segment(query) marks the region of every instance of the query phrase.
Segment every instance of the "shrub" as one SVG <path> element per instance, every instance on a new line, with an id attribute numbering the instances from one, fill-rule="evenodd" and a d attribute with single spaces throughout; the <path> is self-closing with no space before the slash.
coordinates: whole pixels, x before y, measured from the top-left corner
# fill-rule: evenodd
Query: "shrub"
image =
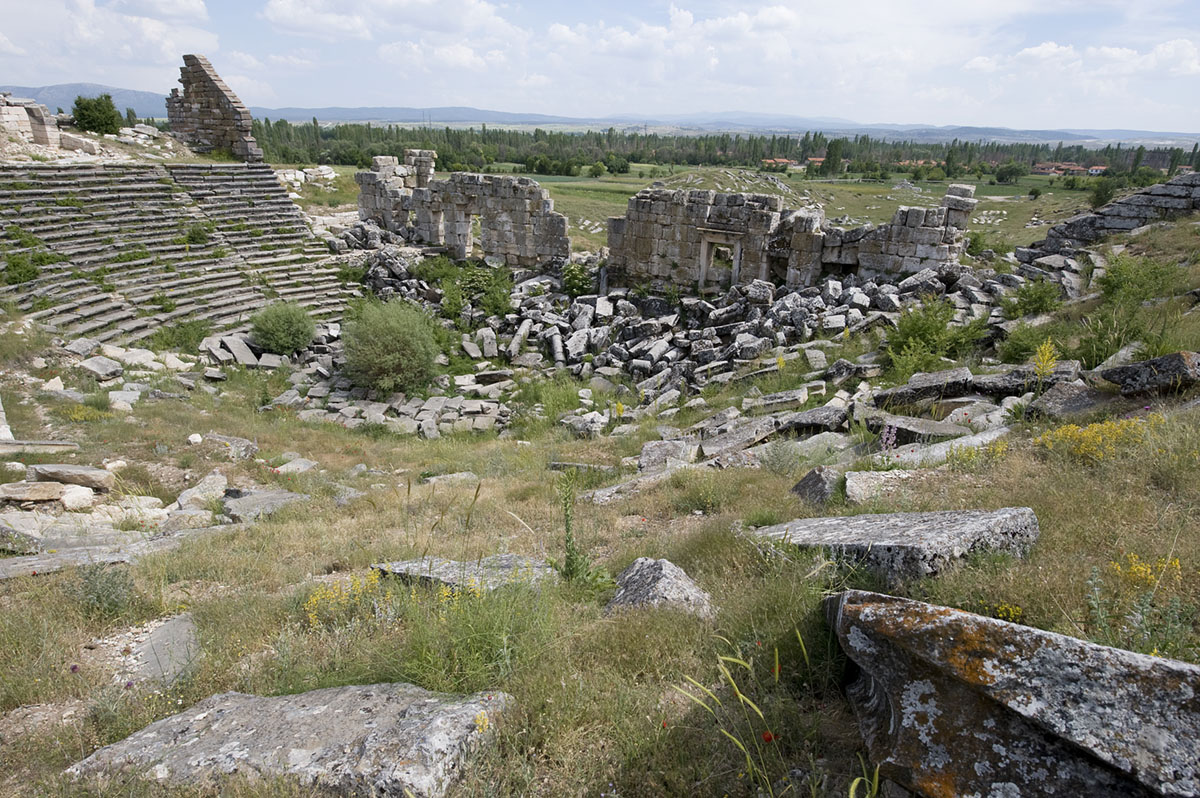
<path id="1" fill-rule="evenodd" d="M 1117 187 L 1115 182 L 1108 178 L 1100 178 L 1094 182 L 1089 194 L 1089 203 L 1092 208 L 1096 209 L 1112 202 L 1115 197 Z"/>
<path id="2" fill-rule="evenodd" d="M 189 227 L 185 237 L 185 242 L 189 245 L 203 245 L 208 243 L 209 239 L 209 232 L 204 224 L 198 223 Z"/>
<path id="3" fill-rule="evenodd" d="M 367 302 L 357 308 L 356 317 L 347 321 L 344 330 L 346 373 L 356 384 L 388 393 L 396 391 L 415 393 L 425 388 L 434 375 L 438 348 L 432 322 L 419 308 L 404 302 L 379 303 Z"/>
<path id="4" fill-rule="evenodd" d="M 73 112 L 76 126 L 82 130 L 88 131 L 100 134 L 117 134 L 124 120 L 115 107 L 110 94 L 106 93 L 94 98 L 77 97 L 74 103 Z"/>
<path id="5" fill-rule="evenodd" d="M 73 597 L 87 616 L 92 618 L 109 619 L 117 617 L 125 613 L 135 606 L 138 600 L 132 580 L 127 569 L 99 564 L 90 564 L 79 569 L 77 579 L 70 589 Z"/>
<path id="6" fill-rule="evenodd" d="M 1006 298 L 1002 303 L 1002 309 L 1006 318 L 1013 319 L 1032 314 L 1049 312 L 1058 308 L 1061 302 L 1060 297 L 1060 289 L 1058 284 L 1042 279 L 1027 282 L 1019 287 L 1012 297 Z"/>
<path id="7" fill-rule="evenodd" d="M 986 334 L 986 320 L 978 319 L 962 326 L 952 326 L 955 314 L 955 307 L 945 300 L 926 301 L 921 307 L 903 311 L 897 323 L 897 329 L 890 334 L 885 352 L 895 380 L 906 380 L 917 371 L 926 371 L 936 367 L 942 357 L 963 357 L 971 351 Z"/>
<path id="8" fill-rule="evenodd" d="M 573 298 L 589 293 L 593 286 L 593 278 L 587 267 L 581 263 L 568 263 L 563 268 L 563 291 Z"/>
<path id="9" fill-rule="evenodd" d="M 1184 287 L 1184 271 L 1173 264 L 1148 258 L 1135 258 L 1122 255 L 1113 260 L 1105 274 L 1099 277 L 1097 281 L 1106 302 L 1139 304 L 1148 300 L 1173 296 Z"/>
<path id="10" fill-rule="evenodd" d="M 1105 421 L 1081 427 L 1069 424 L 1055 428 L 1034 439 L 1034 443 L 1050 452 L 1058 452 L 1076 461 L 1093 464 L 1112 459 L 1119 453 L 1143 441 L 1148 430 L 1152 430 L 1163 424 L 1163 417 L 1151 414 L 1147 419 L 1131 418 Z"/>
<path id="11" fill-rule="evenodd" d="M 192 352 L 198 350 L 200 344 L 211 330 L 211 324 L 204 320 L 191 320 L 157 328 L 146 340 L 146 346 L 155 351 L 172 350 L 186 352 Z"/>
<path id="12" fill-rule="evenodd" d="M 251 320 L 251 334 L 254 341 L 266 351 L 281 355 L 288 355 L 306 347 L 312 340 L 315 333 L 315 324 L 302 307 L 294 303 L 284 302 L 271 304 L 254 314 Z"/>
<path id="13" fill-rule="evenodd" d="M 7 261 L 4 272 L 4 283 L 8 285 L 15 285 L 28 282 L 37 278 L 40 273 L 39 269 L 33 264 L 28 256 L 23 254 L 10 254 L 5 257 Z"/>

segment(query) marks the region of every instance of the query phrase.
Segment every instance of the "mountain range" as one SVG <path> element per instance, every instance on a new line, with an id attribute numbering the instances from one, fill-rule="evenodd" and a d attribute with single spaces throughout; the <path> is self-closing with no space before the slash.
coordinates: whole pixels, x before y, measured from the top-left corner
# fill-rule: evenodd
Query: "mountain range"
<path id="1" fill-rule="evenodd" d="M 819 130 L 830 136 L 868 135 L 879 138 L 934 142 L 954 140 L 1013 142 L 1059 142 L 1097 146 L 1118 142 L 1156 146 L 1189 146 L 1200 140 L 1200 133 L 1170 132 L 1124 129 L 1016 129 L 997 127 L 879 123 L 861 123 L 842 118 L 749 112 L 701 112 L 648 116 L 629 114 L 588 118 L 486 110 L 462 106 L 428 107 L 320 107 L 249 108 L 254 117 L 301 122 L 316 118 L 322 122 L 360 122 L 443 125 L 549 126 L 567 129 L 643 127 L 657 132 L 688 133 L 730 132 L 792 134 Z M 165 93 L 146 92 L 88 83 L 72 83 L 40 87 L 0 86 L 0 91 L 10 91 L 16 96 L 32 98 L 54 110 L 60 107 L 69 111 L 76 97 L 110 93 L 119 111 L 132 107 L 137 117 L 165 117 Z"/>

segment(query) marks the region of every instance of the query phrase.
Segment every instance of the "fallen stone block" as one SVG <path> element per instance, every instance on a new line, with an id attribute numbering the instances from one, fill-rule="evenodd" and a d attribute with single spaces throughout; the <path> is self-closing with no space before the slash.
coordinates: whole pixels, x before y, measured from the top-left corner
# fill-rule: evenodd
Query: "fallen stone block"
<path id="1" fill-rule="evenodd" d="M 258 779 L 289 778 L 327 792 L 350 795 L 412 795 L 422 798 L 442 797 L 463 770 L 468 757 L 489 733 L 496 717 L 512 700 L 501 692 L 461 696 L 433 693 L 409 684 L 397 683 L 327 688 L 294 695 L 262 697 L 233 692 L 213 696 L 178 714 L 156 722 L 122 741 L 100 749 L 66 771 L 74 777 L 149 773 L 160 782 L 215 789 L 223 777 L 234 774 Z"/>
<path id="2" fill-rule="evenodd" d="M 666 607 L 678 609 L 705 618 L 712 618 L 716 613 L 709 594 L 703 590 L 680 568 L 666 559 L 654 559 L 642 557 L 637 559 L 617 577 L 618 590 L 605 608 L 605 612 L 610 614 L 617 611 L 647 607 Z"/>
<path id="3" fill-rule="evenodd" d="M 1057 383 L 1030 404 L 1029 409 L 1031 413 L 1057 421 L 1101 412 L 1119 400 L 1115 395 L 1092 388 L 1081 381 L 1071 383 L 1063 382 Z"/>
<path id="4" fill-rule="evenodd" d="M 308 500 L 310 496 L 283 490 L 267 490 L 249 493 L 235 498 L 225 498 L 224 503 L 225 513 L 237 522 L 249 522 L 271 515 L 280 509 L 294 503 Z"/>
<path id="5" fill-rule="evenodd" d="M 894 415 L 875 411 L 863 420 L 871 432 L 882 435 L 885 430 L 890 428 L 894 445 L 931 442 L 951 438 L 968 436 L 973 432 L 969 428 L 946 422 L 941 422 L 928 419 Z"/>
<path id="6" fill-rule="evenodd" d="M 901 470 L 889 470 L 885 471 L 851 471 L 846 473 L 845 490 L 847 504 L 862 504 L 884 496 L 893 491 L 903 482 L 912 476 L 912 472 Z"/>
<path id="7" fill-rule="evenodd" d="M 113 379 L 122 375 L 124 371 L 124 367 L 116 361 L 103 356 L 94 356 L 79 363 L 79 367 L 101 381 Z"/>
<path id="8" fill-rule="evenodd" d="M 929 445 L 909 444 L 878 455 L 879 462 L 894 466 L 934 466 L 945 462 L 955 450 L 982 448 L 993 443 L 1010 432 L 1010 427 L 1002 426 L 964 437 Z"/>
<path id="9" fill-rule="evenodd" d="M 754 535 L 806 548 L 826 548 L 838 557 L 859 563 L 893 582 L 935 575 L 957 560 L 975 551 L 1005 552 L 1019 556 L 1024 554 L 1039 536 L 1038 520 L 1030 508 L 1005 508 L 993 511 L 950 511 L 919 513 L 898 513 L 800 519 L 754 530 Z"/>
<path id="10" fill-rule="evenodd" d="M 116 475 L 104 469 L 87 466 L 64 464 L 37 464 L 28 466 L 25 479 L 32 481 L 48 481 L 79 485 L 101 491 L 112 491 L 116 486 Z"/>
<path id="11" fill-rule="evenodd" d="M 841 483 L 842 475 L 840 469 L 819 465 L 812 469 L 791 488 L 790 492 L 809 504 L 822 505 L 828 502 L 836 492 Z"/>
<path id="12" fill-rule="evenodd" d="M 298 457 L 289 461 L 278 467 L 275 471 L 282 474 L 297 474 L 306 472 L 319 467 L 319 463 L 302 457 Z"/>
<path id="13" fill-rule="evenodd" d="M 190 613 L 184 613 L 168 620 L 152 632 L 149 637 L 134 649 L 133 655 L 137 665 L 136 678 L 161 682 L 168 685 L 186 673 L 200 655 L 200 646 L 194 621 Z"/>
<path id="14" fill-rule="evenodd" d="M 670 463 L 686 464 L 694 461 L 699 451 L 699 445 L 691 440 L 681 439 L 679 440 L 670 440 L 650 441 L 644 444 L 638 460 L 638 468 L 642 471 L 651 471 L 663 468 Z"/>
<path id="15" fill-rule="evenodd" d="M 446 586 L 455 590 L 476 590 L 487 592 L 509 585 L 534 585 L 546 579 L 555 578 L 556 572 L 545 561 L 509 554 L 491 556 L 475 561 L 456 561 L 430 557 L 415 560 L 380 563 L 370 566 L 381 573 L 428 586 Z"/>
<path id="16" fill-rule="evenodd" d="M 183 509 L 207 510 L 214 500 L 219 500 L 223 497 L 228 484 L 226 477 L 214 470 L 194 486 L 181 492 L 176 501 L 179 507 Z"/>
<path id="17" fill-rule="evenodd" d="M 844 652 L 852 662 L 847 693 L 872 762 L 879 764 L 880 775 L 922 796 L 1024 796 L 1073 795 L 1106 798 L 1121 796 L 1196 795 L 1200 790 L 1200 666 L 1138 654 L 961 611 L 871 592 L 849 591 L 825 599 L 825 613 Z"/>
<path id="18" fill-rule="evenodd" d="M 1183 351 L 1144 361 L 1101 371 L 1101 376 L 1106 380 L 1120 386 L 1122 394 L 1131 394 L 1189 388 L 1200 381 L 1200 353 Z"/>
<path id="19" fill-rule="evenodd" d="M 238 437 L 221 435 L 210 431 L 205 440 L 223 445 L 227 450 L 227 454 L 231 460 L 240 460 L 252 458 L 258 451 L 258 446 L 250 440 Z"/>
<path id="20" fill-rule="evenodd" d="M 436 485 L 441 484 L 476 483 L 481 481 L 479 477 L 472 472 L 465 471 L 447 474 L 435 475 L 425 477 L 420 481 L 424 484 Z"/>
<path id="21" fill-rule="evenodd" d="M 779 429 L 781 433 L 792 432 L 836 431 L 842 429 L 847 419 L 847 411 L 843 408 L 832 406 L 824 406 L 782 416 L 779 420 Z"/>
<path id="22" fill-rule="evenodd" d="M 967 367 L 953 369 L 931 373 L 921 373 L 913 375 L 907 384 L 878 392 L 874 397 L 874 402 L 877 407 L 899 406 L 908 405 L 927 399 L 950 398 L 964 395 L 970 391 L 972 386 L 973 376 Z"/>
<path id="23" fill-rule="evenodd" d="M 61 500 L 65 486 L 61 483 L 44 481 L 42 482 L 17 482 L 0 485 L 0 501 L 25 502 L 46 502 Z"/>

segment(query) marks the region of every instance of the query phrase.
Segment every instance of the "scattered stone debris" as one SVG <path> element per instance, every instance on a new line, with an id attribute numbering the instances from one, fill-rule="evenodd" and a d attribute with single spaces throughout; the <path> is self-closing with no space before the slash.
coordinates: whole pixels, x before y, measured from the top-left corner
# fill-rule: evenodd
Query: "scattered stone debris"
<path id="1" fill-rule="evenodd" d="M 328 688 L 294 695 L 262 697 L 233 692 L 215 695 L 174 716 L 159 720 L 120 742 L 100 749 L 66 771 L 70 776 L 110 778 L 126 773 L 147 774 L 158 782 L 212 789 L 219 787 L 221 778 L 235 774 L 261 779 L 287 778 L 328 791 L 349 794 L 372 794 L 440 798 L 459 776 L 470 754 L 487 738 L 504 709 L 511 706 L 511 696 L 497 692 L 458 696 L 430 692 L 409 684 L 396 683 Z"/>

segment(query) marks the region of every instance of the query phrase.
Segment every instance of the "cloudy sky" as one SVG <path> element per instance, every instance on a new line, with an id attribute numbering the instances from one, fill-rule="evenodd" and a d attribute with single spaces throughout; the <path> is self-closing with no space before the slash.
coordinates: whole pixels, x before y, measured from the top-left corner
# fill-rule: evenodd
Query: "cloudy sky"
<path id="1" fill-rule="evenodd" d="M 467 105 L 497 110 L 583 116 L 731 111 L 775 112 L 876 122 L 988 125 L 1029 128 L 1080 127 L 1200 132 L 1200 0 L 910 0 L 790 1 L 762 5 L 718 0 L 612 0 L 602 3 L 535 0 L 66 0 L 0 0 L 0 83 L 35 86 L 81 81 L 163 92 L 176 85 L 181 53 L 204 53 L 247 104 L 264 106 Z"/>

